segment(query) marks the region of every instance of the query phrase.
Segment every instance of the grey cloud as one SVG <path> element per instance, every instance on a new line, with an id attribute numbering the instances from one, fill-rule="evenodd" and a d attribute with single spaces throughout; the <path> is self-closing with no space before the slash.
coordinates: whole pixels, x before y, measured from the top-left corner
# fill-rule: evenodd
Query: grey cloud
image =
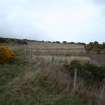
<path id="1" fill-rule="evenodd" d="M 28 2 L 30 1 L 28 0 L 4 0 L 2 1 L 0 0 L 1 4 L 0 2 L 0 36 L 9 37 L 7 36 L 12 37 L 19 37 L 17 38 L 25 37 L 26 35 L 26 39 L 28 36 L 28 38 L 32 38 L 32 34 L 34 37 L 35 38 L 37 39 L 41 36 L 38 34 L 42 34 L 41 31 L 42 30 L 40 30 L 36 27 L 35 22 L 33 24 L 33 20 L 31 16 L 30 15 L 29 11 L 28 11 L 31 6 Z"/>
<path id="2" fill-rule="evenodd" d="M 56 11 L 56 8 L 61 8 L 62 10 L 66 8 L 69 8 L 73 6 L 78 6 L 73 4 L 74 2 L 72 1 L 77 1 L 75 0 L 0 0 L 0 34 L 1 32 L 0 36 L 2 36 L 22 38 L 39 39 L 39 40 L 43 39 L 47 40 L 51 39 L 50 35 L 53 31 L 53 35 L 56 37 L 56 41 L 57 39 L 61 39 L 64 40 L 65 35 L 62 35 L 64 38 L 60 37 L 60 35 L 56 34 L 56 30 L 60 30 L 61 34 L 63 29 L 65 30 L 63 31 L 67 30 L 65 28 L 60 28 L 56 26 L 53 27 L 57 27 L 55 31 L 53 28 L 49 28 L 52 32 L 47 35 L 48 34 L 45 29 L 45 26 L 40 26 L 40 22 L 38 23 L 36 18 L 30 15 L 34 14 L 35 15 L 37 13 L 41 14 L 40 16 L 46 15 L 48 13 L 45 11 Z M 97 7 L 102 5 L 103 7 L 100 12 L 103 14 L 105 9 L 104 8 L 105 6 L 103 6 L 105 4 L 105 0 L 90 0 L 90 3 L 94 3 L 91 5 L 96 5 L 98 6 L 96 7 L 100 9 L 100 7 Z M 94 31 L 97 33 L 94 34 L 101 34 L 96 31 L 99 29 L 100 32 L 102 30 L 102 24 L 98 24 L 100 25 L 96 26 L 97 27 L 100 27 L 100 30 L 99 28 L 97 30 L 95 29 L 91 30 L 91 25 L 93 28 L 94 26 L 95 28 L 94 23 L 93 26 L 92 25 L 93 22 L 92 21 L 89 25 L 89 27 L 88 31 L 91 32 L 88 34 L 91 34 L 93 30 Z M 95 24 L 98 20 L 99 21 L 99 23 L 102 18 L 102 16 L 99 16 L 99 19 L 94 22 Z M 67 32 L 69 29 L 71 27 L 68 27 Z M 86 39 L 85 35 L 83 38 L 84 39 Z M 70 37 L 68 38 L 66 37 L 69 41 Z M 68 32 L 68 36 L 69 36 L 70 33 Z M 79 35 L 77 36 L 83 36 L 81 35 L 77 34 Z M 103 32 L 102 34 L 104 34 L 104 30 Z M 77 28 L 73 29 L 76 30 L 76 29 Z M 90 37 L 89 41 L 91 39 Z M 68 10 L 67 12 L 69 12 Z M 81 37 L 79 38 L 81 39 Z M 78 1 L 80 0 L 77 0 Z M 58 1 L 60 2 L 57 2 Z M 87 36 L 88 38 L 88 35 Z M 94 40 L 94 37 L 93 38 Z"/>
<path id="3" fill-rule="evenodd" d="M 92 1 L 98 4 L 104 5 L 105 4 L 105 0 L 94 0 Z"/>

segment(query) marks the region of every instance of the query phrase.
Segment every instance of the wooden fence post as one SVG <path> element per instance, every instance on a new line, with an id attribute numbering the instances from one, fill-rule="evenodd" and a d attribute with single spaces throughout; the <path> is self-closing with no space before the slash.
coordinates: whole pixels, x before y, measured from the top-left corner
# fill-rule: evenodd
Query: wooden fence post
<path id="1" fill-rule="evenodd" d="M 27 49 L 25 44 L 24 46 L 24 59 L 26 62 L 27 53 Z"/>
<path id="2" fill-rule="evenodd" d="M 75 68 L 74 71 L 74 76 L 73 87 L 74 93 L 77 88 L 77 68 Z"/>
<path id="3" fill-rule="evenodd" d="M 32 49 L 30 45 L 30 63 L 32 63 Z"/>

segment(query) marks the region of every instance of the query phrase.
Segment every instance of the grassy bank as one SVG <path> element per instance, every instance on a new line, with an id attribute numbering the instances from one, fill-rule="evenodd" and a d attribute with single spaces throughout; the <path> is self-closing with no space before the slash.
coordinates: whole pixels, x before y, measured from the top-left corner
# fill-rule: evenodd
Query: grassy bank
<path id="1" fill-rule="evenodd" d="M 35 71 L 38 71 L 35 69 L 39 69 L 40 72 L 40 66 L 39 68 L 34 66 L 34 70 L 32 69 L 32 65 L 20 64 L 6 64 L 4 65 L 0 65 L 0 105 L 81 105 L 81 104 L 80 100 L 78 96 L 73 96 L 62 94 L 64 93 L 59 93 L 57 89 L 52 85 L 48 82 L 41 79 L 39 74 Z"/>

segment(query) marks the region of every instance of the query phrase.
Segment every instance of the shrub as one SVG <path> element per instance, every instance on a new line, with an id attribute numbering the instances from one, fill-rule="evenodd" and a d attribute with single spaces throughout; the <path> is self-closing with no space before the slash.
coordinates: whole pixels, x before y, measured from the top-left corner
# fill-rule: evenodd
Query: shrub
<path id="1" fill-rule="evenodd" d="M 0 46 L 0 64 L 7 63 L 5 62 L 13 61 L 15 59 L 15 55 L 13 51 L 8 47 L 4 46 Z"/>
<path id="2" fill-rule="evenodd" d="M 102 49 L 103 51 L 105 48 L 105 43 L 101 44 L 100 44 L 96 41 L 94 42 L 90 42 L 89 44 L 85 45 L 85 48 L 87 52 L 88 52 L 92 51 L 98 53 L 96 54 L 100 54 Z"/>
<path id="3" fill-rule="evenodd" d="M 70 65 L 65 65 L 66 70 L 68 70 L 70 74 L 70 76 L 72 76 L 73 78 L 74 74 L 74 69 L 77 68 L 78 72 L 78 78 L 79 78 L 85 81 L 86 84 L 92 84 L 101 83 L 105 78 L 105 66 L 98 66 L 91 64 L 88 63 L 84 64 L 80 64 L 79 62 L 75 61 L 73 61 L 73 63 L 72 61 Z"/>

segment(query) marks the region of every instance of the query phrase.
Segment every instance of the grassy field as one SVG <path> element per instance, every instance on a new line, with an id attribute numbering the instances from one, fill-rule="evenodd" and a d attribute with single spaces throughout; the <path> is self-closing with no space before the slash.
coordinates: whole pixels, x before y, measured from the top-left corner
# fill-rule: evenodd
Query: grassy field
<path id="1" fill-rule="evenodd" d="M 61 93 L 51 84 L 46 81 L 44 81 L 41 77 L 39 73 L 40 69 L 41 69 L 40 64 L 34 64 L 34 67 L 33 65 L 23 64 L 7 64 L 3 65 L 0 65 L 0 105 L 82 105 L 79 97 L 78 96 L 74 96 L 66 95 L 61 92 Z"/>
<path id="2" fill-rule="evenodd" d="M 66 45 L 62 45 L 58 44 L 54 45 L 50 44 L 50 45 L 46 44 L 42 45 L 42 44 L 30 44 L 25 46 L 21 45 L 10 45 L 16 54 L 16 60 L 15 62 L 2 65 L 0 65 L 0 105 L 104 105 L 105 101 L 105 91 L 103 82 L 102 85 L 100 82 L 100 86 L 99 88 L 97 84 L 93 85 L 86 86 L 84 80 L 80 78 L 78 79 L 77 88 L 78 89 L 74 90 L 73 85 L 74 82 L 72 77 L 70 74 L 70 70 L 72 70 L 72 68 L 69 69 L 70 63 L 73 60 L 79 60 L 79 61 L 87 63 L 87 61 L 91 61 L 90 60 L 87 56 L 83 56 L 85 55 L 85 51 L 83 47 L 84 46 L 72 45 L 70 46 Z M 63 50 L 67 53 L 71 50 L 72 50 L 72 54 L 68 55 L 63 54 L 62 50 Z M 36 53 L 32 52 L 34 50 L 39 50 L 40 48 L 39 55 L 36 55 Z M 51 48 L 54 51 L 47 54 L 43 50 L 47 51 L 49 52 Z M 57 54 L 62 53 L 59 57 L 56 53 L 58 51 L 57 49 L 61 50 Z M 77 49 L 81 49 L 81 50 L 78 54 Z M 88 74 L 86 70 L 85 74 Z M 81 51 L 84 53 L 80 54 Z M 77 55 L 75 56 L 74 51 Z M 31 50 L 30 49 L 31 46 Z"/>
<path id="3" fill-rule="evenodd" d="M 42 47 L 40 46 L 30 45 L 26 46 L 20 45 L 10 45 L 10 46 L 14 51 L 16 54 L 16 62 L 13 64 L 8 64 L 0 65 L 0 105 L 78 105 L 76 104 L 81 105 L 81 101 L 79 97 L 77 96 L 66 95 L 61 92 L 61 93 L 50 83 L 46 82 L 48 81 L 43 81 L 43 79 L 41 79 L 40 72 L 43 68 L 43 66 L 51 65 L 47 62 L 49 62 L 49 60 L 41 59 L 41 57 L 40 57 L 34 58 L 34 56 L 36 57 L 36 55 L 33 55 L 34 60 L 32 61 L 31 62 L 29 61 L 33 59 L 31 58 L 30 57 L 30 47 L 35 50 L 36 49 Z M 47 52 L 49 49 L 48 48 L 52 46 L 47 46 Z M 42 65 L 44 61 L 45 62 L 49 64 L 46 64 Z M 46 49 L 45 46 L 47 45 L 43 45 L 44 49 Z M 44 57 L 50 59 L 48 58 L 50 57 L 46 56 Z M 42 50 L 43 53 L 43 48 L 41 48 Z M 28 51 L 25 52 L 25 49 L 26 50 Z M 56 52 L 57 51 L 53 52 L 56 53 Z M 26 56 L 25 54 L 26 53 Z M 55 63 L 55 60 L 54 61 Z"/>
<path id="4" fill-rule="evenodd" d="M 31 43 L 27 45 L 22 45 L 18 46 L 20 45 L 11 46 L 17 54 L 17 56 L 22 58 L 28 61 L 35 62 L 36 58 L 37 60 L 42 59 L 43 59 L 48 62 L 55 61 L 53 62 L 63 63 L 67 62 L 69 63 L 72 61 L 70 60 L 76 59 L 80 59 L 85 61 L 89 61 L 90 59 L 87 55 L 86 57 L 86 52 L 83 45 L 67 44 L 58 44 L 52 43 L 54 44 L 48 43 L 50 44 L 46 43 Z M 21 56 L 22 55 L 24 56 Z"/>

